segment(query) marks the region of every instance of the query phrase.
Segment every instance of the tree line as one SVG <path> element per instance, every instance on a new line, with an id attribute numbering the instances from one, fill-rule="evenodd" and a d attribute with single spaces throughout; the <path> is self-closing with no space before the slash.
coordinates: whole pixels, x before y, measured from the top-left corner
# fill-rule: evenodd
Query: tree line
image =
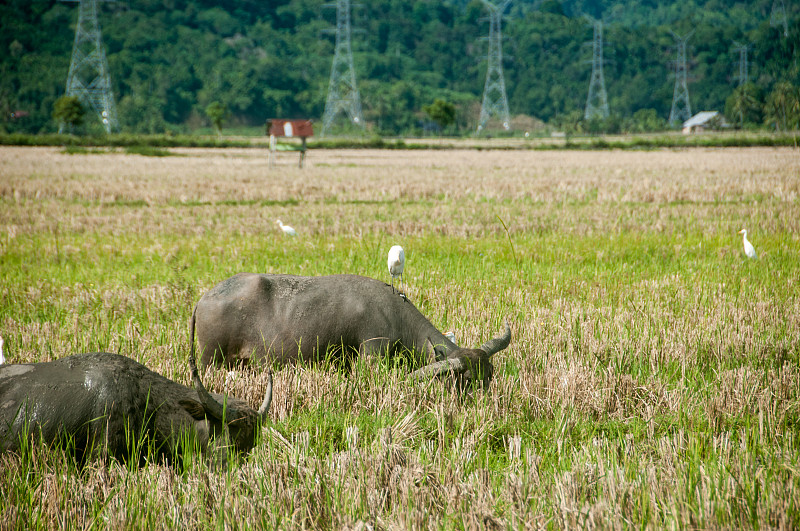
<path id="1" fill-rule="evenodd" d="M 644 131 L 664 129 L 672 101 L 676 35 L 694 31 L 687 47 L 691 109 L 724 111 L 730 123 L 745 127 L 797 128 L 800 115 L 798 106 L 800 23 L 796 7 L 788 6 L 787 30 L 769 23 L 772 0 L 725 2 L 718 0 L 667 2 L 620 0 L 517 1 L 508 9 L 504 22 L 503 66 L 513 127 L 518 130 L 548 126 L 571 131 Z M 134 2 L 99 2 L 99 15 L 121 130 L 133 133 L 183 133 L 210 126 L 261 127 L 269 117 L 321 119 L 324 109 L 334 43 L 327 31 L 335 26 L 335 10 L 324 8 L 324 0 L 234 0 L 222 4 L 205 0 L 138 0 Z M 417 134 L 432 128 L 449 135 L 475 131 L 486 73 L 486 7 L 478 0 L 379 0 L 353 9 L 353 51 L 358 86 L 368 130 L 379 135 Z M 46 0 L 10 0 L 0 6 L 0 112 L 0 131 L 37 133 L 56 131 L 55 103 L 64 93 L 77 15 L 75 4 Z M 604 120 L 582 120 L 591 74 L 591 27 L 586 16 L 604 20 L 604 74 L 611 116 Z M 739 84 L 735 42 L 749 44 L 749 80 Z M 82 119 L 84 131 L 94 128 L 89 112 Z"/>

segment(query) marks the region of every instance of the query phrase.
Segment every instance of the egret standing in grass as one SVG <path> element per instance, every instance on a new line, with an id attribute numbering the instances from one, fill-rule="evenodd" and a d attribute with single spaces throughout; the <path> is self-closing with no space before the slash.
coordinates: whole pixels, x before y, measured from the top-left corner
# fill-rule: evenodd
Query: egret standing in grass
<path id="1" fill-rule="evenodd" d="M 404 251 L 402 247 L 397 244 L 390 249 L 388 256 L 388 268 L 392 278 L 392 287 L 394 291 L 394 280 L 396 277 L 400 277 L 400 284 L 402 287 L 402 277 L 405 260 Z"/>
<path id="2" fill-rule="evenodd" d="M 5 362 L 5 358 L 3 352 L 3 339 L 1 335 L 0 337 L 0 365 L 4 364 Z"/>
<path id="3" fill-rule="evenodd" d="M 743 229 L 738 232 L 743 235 L 743 244 L 745 253 L 747 257 L 753 259 L 757 258 L 757 254 L 753 246 L 747 238 L 747 229 Z"/>
<path id="4" fill-rule="evenodd" d="M 292 227 L 288 225 L 283 224 L 283 222 L 279 219 L 277 219 L 276 222 L 284 233 L 285 234 L 289 236 L 297 236 L 297 234 L 296 230 Z"/>

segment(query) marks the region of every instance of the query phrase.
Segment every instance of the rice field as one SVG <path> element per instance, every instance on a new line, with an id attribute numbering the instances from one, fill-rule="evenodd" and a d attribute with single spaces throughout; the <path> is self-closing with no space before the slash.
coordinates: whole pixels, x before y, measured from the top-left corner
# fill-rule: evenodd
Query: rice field
<path id="1" fill-rule="evenodd" d="M 102 149 L 70 155 L 57 148 L 0 147 L 0 329 L 8 362 L 39 362 L 93 350 L 121 353 L 178 382 L 190 385 L 188 322 L 197 299 L 218 282 L 241 271 L 311 275 L 354 273 L 390 282 L 385 256 L 394 243 L 406 248 L 405 288 L 410 299 L 441 331 L 453 331 L 460 345 L 476 347 L 511 324 L 512 345 L 494 357 L 493 385 L 461 395 L 441 382 L 418 384 L 408 380 L 409 367 L 402 360 L 362 358 L 348 370 L 329 365 L 278 367 L 270 421 L 254 451 L 221 469 L 199 455 L 178 468 L 154 460 L 143 467 L 101 459 L 80 467 L 59 448 L 32 447 L 21 454 L 0 454 L 0 529 L 156 528 L 231 529 L 664 529 L 796 529 L 800 524 L 800 158 L 792 148 L 742 148 L 636 151 L 312 150 L 299 170 L 295 153 L 282 153 L 271 170 L 262 149 L 171 149 L 168 157 L 149 157 Z M 210 369 L 203 377 L 210 390 L 229 393 L 259 406 L 265 388 L 263 373 Z M 739 229 L 745 228 L 760 258 L 745 258 Z M 298 229 L 296 239 L 283 236 L 276 218 Z"/>

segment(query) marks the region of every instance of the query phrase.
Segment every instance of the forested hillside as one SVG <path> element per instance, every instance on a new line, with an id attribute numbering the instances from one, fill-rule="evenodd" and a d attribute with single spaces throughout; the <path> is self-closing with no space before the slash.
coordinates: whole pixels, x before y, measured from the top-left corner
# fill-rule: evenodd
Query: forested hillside
<path id="1" fill-rule="evenodd" d="M 671 32 L 684 34 L 694 29 L 688 48 L 692 110 L 723 110 L 736 85 L 738 55 L 733 42 L 749 43 L 749 76 L 753 84 L 744 95 L 763 107 L 745 120 L 762 124 L 767 117 L 763 105 L 777 86 L 799 87 L 800 7 L 787 0 L 788 36 L 769 23 L 773 0 L 726 2 L 721 0 L 658 2 L 654 0 L 517 0 L 509 7 L 504 24 L 504 70 L 511 115 L 524 115 L 559 127 L 577 122 L 582 115 L 589 87 L 592 30 L 585 16 L 601 17 L 605 24 L 605 76 L 612 126 L 631 128 L 638 121 L 665 122 L 673 97 L 675 41 Z M 213 102 L 223 103 L 230 112 L 226 126 L 258 126 L 271 117 L 309 117 L 319 121 L 323 113 L 334 46 L 332 36 L 324 31 L 335 26 L 335 10 L 323 8 L 327 0 L 231 0 L 223 3 L 207 0 L 129 0 L 100 3 L 99 16 L 122 131 L 131 132 L 189 131 L 210 125 L 205 110 Z M 354 59 L 365 119 L 370 130 L 379 134 L 414 134 L 428 118 L 422 109 L 438 98 L 456 105 L 456 122 L 448 132 L 461 133 L 475 129 L 486 73 L 486 11 L 480 0 L 375 0 L 354 8 Z M 49 0 L 8 0 L 0 6 L 0 111 L 0 131 L 51 132 L 58 127 L 52 118 L 53 104 L 64 92 L 78 12 L 76 4 Z"/>

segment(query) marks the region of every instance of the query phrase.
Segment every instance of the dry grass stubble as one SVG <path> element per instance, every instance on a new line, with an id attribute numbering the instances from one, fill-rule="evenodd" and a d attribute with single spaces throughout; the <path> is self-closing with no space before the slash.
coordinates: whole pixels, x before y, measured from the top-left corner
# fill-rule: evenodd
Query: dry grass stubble
<path id="1" fill-rule="evenodd" d="M 55 148 L 3 148 L 0 153 L 4 173 L 0 181 L 0 195 L 8 204 L 0 219 L 14 234 L 21 230 L 52 230 L 57 219 L 61 230 L 79 231 L 101 226 L 115 234 L 132 230 L 194 234 L 223 229 L 250 234 L 262 233 L 278 216 L 288 217 L 308 235 L 358 234 L 371 231 L 407 235 L 434 233 L 464 237 L 499 231 L 496 216 L 504 218 L 513 231 L 571 232 L 576 234 L 616 232 L 644 226 L 658 232 L 682 227 L 688 217 L 700 229 L 710 229 L 722 219 L 758 220 L 764 231 L 798 231 L 797 216 L 792 215 L 800 190 L 800 164 L 793 150 L 767 148 L 640 152 L 516 152 L 432 151 L 408 152 L 369 150 L 311 152 L 307 169 L 286 165 L 268 171 L 261 150 L 176 150 L 182 157 L 151 158 L 117 153 L 83 156 L 63 154 Z M 416 209 L 389 208 L 398 203 L 428 201 L 429 219 L 421 220 Z M 154 215 L 153 208 L 166 208 L 165 216 Z"/>
<path id="2" fill-rule="evenodd" d="M 123 527 L 138 521 L 150 527 L 382 528 L 591 527 L 792 527 L 798 523 L 798 418 L 800 302 L 789 290 L 797 285 L 797 268 L 775 271 L 767 285 L 690 284 L 678 271 L 670 275 L 615 284 L 564 273 L 586 257 L 568 241 L 590 235 L 637 235 L 725 233 L 756 224 L 762 237 L 778 232 L 783 239 L 772 243 L 773 255 L 797 253 L 799 162 L 794 151 L 773 149 L 579 153 L 541 152 L 312 152 L 306 171 L 283 165 L 267 173 L 262 155 L 251 150 L 187 150 L 184 157 L 151 159 L 123 154 L 69 156 L 50 149 L 1 148 L 2 252 L 22 253 L 30 265 L 8 264 L 23 285 L 3 282 L 0 327 L 15 361 L 42 361 L 88 350 L 120 351 L 175 380 L 188 384 L 186 324 L 193 300 L 240 263 L 257 264 L 244 250 L 224 247 L 228 239 L 242 245 L 259 238 L 285 250 L 271 257 L 276 267 L 321 274 L 318 256 L 362 253 L 385 234 L 422 243 L 434 233 L 446 245 L 502 236 L 501 215 L 515 238 L 528 243 L 531 231 L 548 233 L 561 264 L 508 271 L 463 269 L 458 261 L 476 259 L 470 250 L 457 257 L 417 255 L 422 267 L 408 272 L 409 293 L 435 324 L 456 330 L 461 344 L 478 345 L 496 331 L 502 315 L 512 317 L 513 343 L 496 361 L 499 370 L 491 388 L 462 399 L 439 386 L 407 386 L 404 367 L 358 365 L 350 376 L 328 367 L 288 367 L 276 372 L 272 420 L 262 443 L 247 459 L 222 474 L 199 461 L 184 472 L 154 464 L 133 472 L 118 464 L 95 463 L 87 471 L 71 471 L 58 455 L 34 449 L 34 457 L 2 456 L 0 495 L 7 500 L 0 517 L 12 527 L 28 526 L 38 516 L 41 527 Z M 108 285 L 62 282 L 47 265 L 75 264 L 92 255 L 119 254 L 119 264 L 142 253 L 158 264 L 203 263 L 200 274 L 175 268 L 172 281 L 148 276 Z M 240 370 L 232 381 L 222 369 L 204 375 L 209 387 L 259 404 L 266 383 L 262 373 Z M 301 240 L 286 242 L 274 230 L 276 216 L 301 229 Z M 205 238 L 214 241 L 213 261 L 204 263 L 179 241 L 202 253 Z M 537 265 L 537 249 L 517 248 L 519 260 Z M 747 273 L 726 254 L 719 259 L 737 275 Z M 359 272 L 381 277 L 355 259 Z M 670 248 L 666 256 L 683 256 L 687 249 Z M 44 242 L 38 251 L 26 250 L 27 242 Z M 598 263 L 614 250 L 598 249 Z M 762 267 L 783 267 L 764 258 Z M 125 249 L 126 241 L 147 246 Z"/>

